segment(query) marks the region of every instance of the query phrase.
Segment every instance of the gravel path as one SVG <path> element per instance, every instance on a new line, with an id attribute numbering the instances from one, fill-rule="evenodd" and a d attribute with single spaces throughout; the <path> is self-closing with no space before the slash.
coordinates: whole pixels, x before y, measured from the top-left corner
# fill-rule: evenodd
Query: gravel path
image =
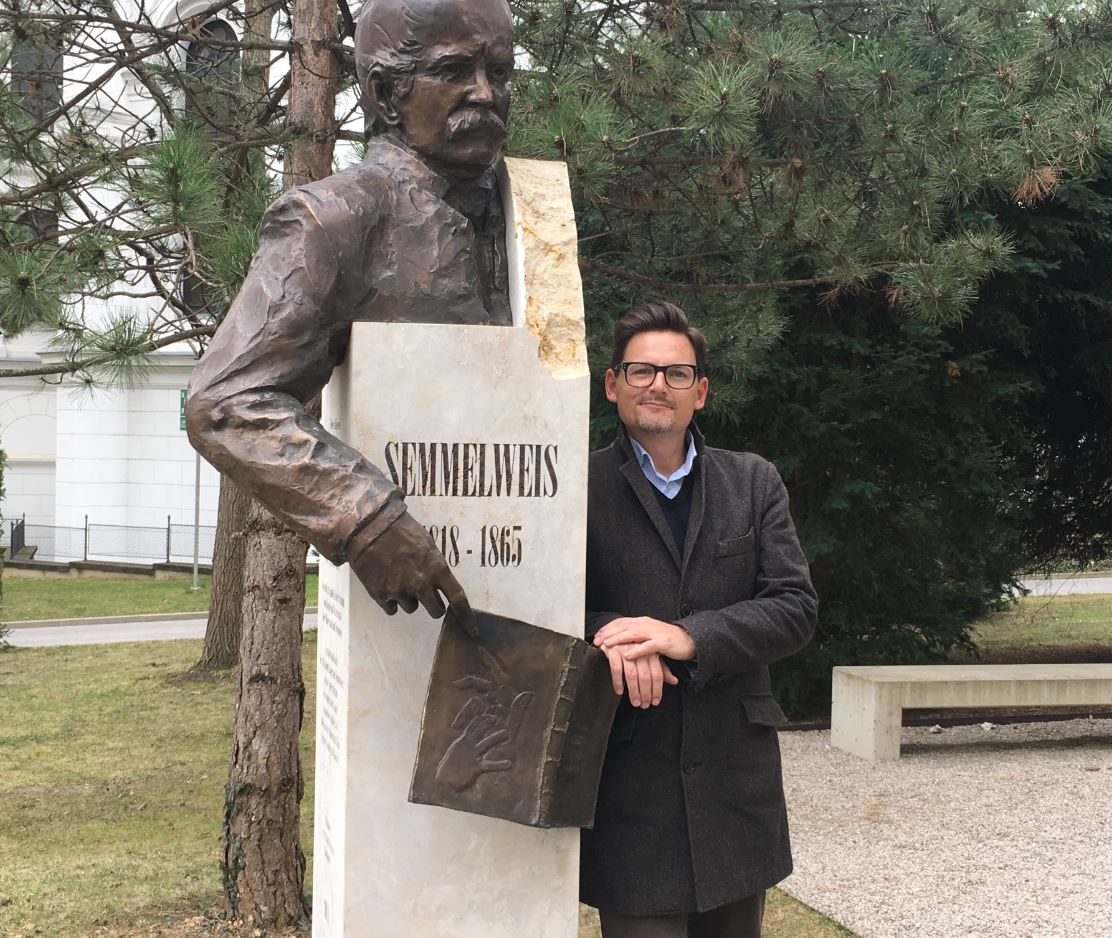
<path id="1" fill-rule="evenodd" d="M 953 727 L 934 734 L 927 728 L 904 728 L 901 760 L 874 764 L 829 747 L 829 731 L 780 733 L 796 871 L 783 885 L 788 892 L 866 938 L 1095 938 L 1112 935 L 1112 720 L 1076 720 L 1056 723 Z"/>

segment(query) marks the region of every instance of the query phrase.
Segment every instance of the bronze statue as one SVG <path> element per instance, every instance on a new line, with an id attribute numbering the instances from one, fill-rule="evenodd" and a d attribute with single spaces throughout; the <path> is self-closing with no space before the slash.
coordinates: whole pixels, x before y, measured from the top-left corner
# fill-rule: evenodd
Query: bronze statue
<path id="1" fill-rule="evenodd" d="M 504 0 L 366 0 L 355 38 L 358 79 L 373 120 L 366 156 L 357 166 L 285 193 L 269 208 L 261 227 L 257 252 L 241 289 L 193 375 L 186 409 L 189 440 L 209 461 L 304 536 L 333 564 L 349 563 L 368 592 L 387 613 L 415 611 L 420 603 L 434 618 L 445 614 L 442 592 L 462 622 L 471 621 L 467 597 L 424 528 L 408 514 L 399 491 L 381 471 L 333 435 L 306 408 L 344 357 L 352 320 L 510 325 L 503 215 L 493 167 L 505 136 L 513 58 L 510 12 Z M 421 368 L 420 349 L 414 349 L 413 368 Z"/>
<path id="2" fill-rule="evenodd" d="M 412 802 L 438 805 L 539 827 L 593 827 L 597 791 L 610 729 L 620 699 L 612 691 L 609 666 L 603 653 L 580 639 L 512 619 L 475 610 L 476 642 L 450 624 L 454 614 L 450 612 L 441 632 L 426 700 L 409 798 Z"/>

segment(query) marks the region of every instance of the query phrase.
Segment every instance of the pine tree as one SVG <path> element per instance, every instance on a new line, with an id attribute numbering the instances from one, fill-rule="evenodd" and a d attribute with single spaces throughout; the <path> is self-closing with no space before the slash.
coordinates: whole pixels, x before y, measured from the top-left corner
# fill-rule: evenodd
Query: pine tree
<path id="1" fill-rule="evenodd" d="M 663 296 L 685 307 L 711 340 L 712 395 L 699 423 L 711 442 L 768 455 L 782 470 L 821 599 L 819 635 L 810 650 L 779 667 L 776 676 L 787 702 L 799 709 L 823 705 L 832 664 L 940 660 L 950 649 L 968 647 L 970 622 L 997 605 L 1027 557 L 1032 470 L 1018 447 L 1022 413 L 1033 428 L 1031 371 L 1000 354 L 1009 324 L 995 315 L 979 323 L 978 291 L 994 273 L 1022 269 L 1032 236 L 1014 228 L 1015 215 L 1033 220 L 1068 175 L 1089 173 L 1108 154 L 1112 92 L 1112 21 L 1108 4 L 972 7 L 962 3 L 746 2 L 550 3 L 516 3 L 527 67 L 516 82 L 510 146 L 515 153 L 568 160 L 576 203 L 595 373 L 605 370 L 610 324 L 634 303 Z M 613 432 L 612 409 L 600 402 L 593 426 L 596 445 Z"/>
<path id="2" fill-rule="evenodd" d="M 878 290 L 898 312 L 932 322 L 954 322 L 970 309 L 979 282 L 1011 254 L 1011 239 L 991 218 L 973 226 L 956 222 L 958 210 L 989 193 L 1032 203 L 1048 194 L 1063 174 L 1090 162 L 1112 132 L 1112 21 L 1107 3 L 1070 7 L 1055 4 L 975 6 L 949 0 L 865 4 L 848 0 L 776 4 L 690 0 L 640 3 L 519 1 L 517 37 L 529 66 L 516 77 L 510 152 L 568 162 L 576 199 L 584 270 L 589 276 L 590 308 L 600 328 L 634 298 L 665 294 L 688 308 L 709 332 L 723 376 L 715 407 L 735 410 L 745 393 L 741 380 L 783 333 L 794 291 L 819 288 L 826 303 Z"/>
<path id="3" fill-rule="evenodd" d="M 993 370 L 1013 372 L 1029 389 L 1007 413 L 1011 430 L 1001 441 L 1002 460 L 1023 480 L 1018 502 L 1023 505 L 1019 536 L 1026 569 L 1071 570 L 1108 562 L 1112 555 L 1112 262 L 1112 163 L 1106 161 L 1093 177 L 1067 180 L 1046 203 L 1034 209 L 1013 205 L 989 206 L 1013 234 L 1017 248 L 1016 259 L 986 285 L 960 340 L 966 345 L 993 349 Z"/>

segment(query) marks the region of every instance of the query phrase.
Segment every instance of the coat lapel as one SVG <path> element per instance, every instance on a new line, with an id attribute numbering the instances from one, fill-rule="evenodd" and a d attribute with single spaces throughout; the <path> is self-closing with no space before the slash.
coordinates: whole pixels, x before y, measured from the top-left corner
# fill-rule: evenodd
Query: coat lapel
<path id="1" fill-rule="evenodd" d="M 697 429 L 692 425 L 692 432 L 695 437 L 696 447 L 698 455 L 693 468 L 693 486 L 692 499 L 681 566 L 681 571 L 685 572 L 699 534 L 704 515 L 706 493 L 703 452 L 703 440 Z"/>
<path id="2" fill-rule="evenodd" d="M 681 568 L 681 558 L 676 548 L 675 542 L 668 524 L 653 492 L 651 485 L 646 478 L 635 456 L 630 455 L 620 470 L 631 486 L 646 513 L 656 529 L 677 568 Z"/>
<path id="3" fill-rule="evenodd" d="M 698 456 L 694 468 L 692 501 L 682 557 L 678 551 L 669 526 L 650 483 L 646 478 L 630 444 L 624 427 L 619 427 L 618 440 L 618 451 L 626 459 L 619 469 L 635 493 L 677 567 L 681 572 L 685 569 L 699 535 L 705 512 L 705 485 L 703 460 L 705 440 L 693 421 L 689 428 L 693 435 Z"/>

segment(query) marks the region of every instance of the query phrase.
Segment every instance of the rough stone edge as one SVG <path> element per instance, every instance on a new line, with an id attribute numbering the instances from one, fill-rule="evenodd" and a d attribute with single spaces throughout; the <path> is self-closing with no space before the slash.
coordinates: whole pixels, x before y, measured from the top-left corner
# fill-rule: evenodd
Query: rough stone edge
<path id="1" fill-rule="evenodd" d="M 583 295 L 578 263 L 578 239 L 566 165 L 561 162 L 507 158 L 504 162 L 509 184 L 514 234 L 524 260 L 524 323 L 538 340 L 538 357 L 553 375 L 562 378 L 584 377 L 589 373 L 586 351 Z"/>

